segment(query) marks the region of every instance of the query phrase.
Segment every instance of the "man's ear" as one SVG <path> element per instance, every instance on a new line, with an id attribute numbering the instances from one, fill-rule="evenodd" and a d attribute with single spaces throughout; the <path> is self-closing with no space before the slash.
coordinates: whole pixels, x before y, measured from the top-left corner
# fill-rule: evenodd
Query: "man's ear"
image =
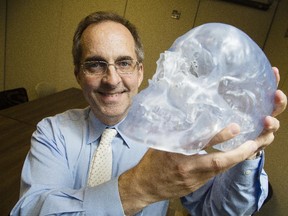
<path id="1" fill-rule="evenodd" d="M 81 79 L 79 71 L 76 66 L 75 68 L 74 66 L 74 74 L 78 84 L 80 84 L 80 79 Z"/>

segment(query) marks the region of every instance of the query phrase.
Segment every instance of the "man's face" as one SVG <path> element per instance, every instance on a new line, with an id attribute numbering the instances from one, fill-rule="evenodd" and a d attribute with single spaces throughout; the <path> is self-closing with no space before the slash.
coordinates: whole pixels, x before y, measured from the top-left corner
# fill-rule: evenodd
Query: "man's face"
<path id="1" fill-rule="evenodd" d="M 108 125 L 112 125 L 117 123 L 125 117 L 132 102 L 133 96 L 137 94 L 138 90 L 143 78 L 143 65 L 140 63 L 138 67 L 137 66 L 132 74 L 120 75 L 116 71 L 114 66 L 109 66 L 105 74 L 101 75 L 90 75 L 84 74 L 81 70 L 77 73 L 76 78 L 84 93 L 86 99 L 90 105 L 93 112 L 99 120 Z M 81 38 L 82 52 L 82 57 L 81 62 L 92 60 L 106 61 L 110 64 L 114 64 L 118 60 L 123 60 L 132 59 L 137 60 L 135 50 L 135 44 L 132 35 L 126 27 L 118 23 L 107 21 L 102 23 L 88 26 L 83 33 Z"/>

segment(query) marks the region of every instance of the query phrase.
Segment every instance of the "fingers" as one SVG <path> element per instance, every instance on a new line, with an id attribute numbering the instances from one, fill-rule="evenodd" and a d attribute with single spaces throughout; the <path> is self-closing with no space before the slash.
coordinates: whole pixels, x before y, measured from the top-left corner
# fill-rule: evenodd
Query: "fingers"
<path id="1" fill-rule="evenodd" d="M 274 112 L 273 110 L 272 116 L 276 116 L 280 114 L 286 109 L 287 105 L 287 98 L 285 94 L 280 90 L 277 90 L 275 93 L 274 104 L 275 102 Z M 277 67 L 272 67 L 272 69 L 274 73 L 276 79 L 277 85 L 277 87 L 280 81 L 280 76 L 279 71 Z"/>
<path id="2" fill-rule="evenodd" d="M 245 160 L 255 153 L 257 151 L 258 147 L 257 143 L 254 141 L 248 141 L 233 150 L 232 150 L 225 152 L 216 152 L 210 153 L 206 155 L 199 155 L 197 161 L 198 162 L 193 164 L 197 166 L 192 169 L 196 170 L 198 165 L 198 171 L 203 170 L 201 171 L 211 172 L 211 176 L 216 175 L 223 172 L 241 162 Z"/>
<path id="3" fill-rule="evenodd" d="M 272 69 L 276 78 L 277 85 L 277 87 L 280 81 L 280 76 L 279 71 L 277 67 L 272 67 Z"/>
<path id="4" fill-rule="evenodd" d="M 258 147 L 257 142 L 249 140 L 235 149 L 228 152 L 229 154 L 229 159 L 231 164 L 235 165 L 245 160 L 255 153 L 258 149 Z"/>
<path id="5" fill-rule="evenodd" d="M 236 148 L 230 151 L 224 152 L 219 152 L 211 153 L 207 155 L 202 159 L 203 161 L 197 163 L 205 163 L 207 167 L 206 166 L 207 171 L 210 170 L 210 171 L 214 169 L 216 174 L 224 171 L 241 162 L 249 158 L 272 143 L 274 139 L 274 133 L 279 129 L 280 125 L 279 121 L 275 117 L 267 116 L 264 120 L 264 129 L 261 135 L 253 141 L 248 141 Z M 237 134 L 240 130 L 238 124 L 230 124 L 227 128 L 223 129 L 220 133 L 215 136 L 215 140 L 213 140 L 214 144 L 222 140 L 228 139 Z"/>
<path id="6" fill-rule="evenodd" d="M 231 139 L 240 133 L 240 128 L 238 124 L 234 123 L 233 123 L 231 124 L 230 124 L 225 128 L 215 135 L 211 140 L 206 147 L 208 147 L 207 148 L 220 143 L 228 140 Z"/>
<path id="7" fill-rule="evenodd" d="M 257 145 L 257 149 L 255 153 L 259 152 L 259 151 L 263 150 L 268 146 L 274 141 L 274 132 L 276 132 L 278 130 L 279 126 L 279 122 L 275 124 L 268 129 L 264 129 L 261 135 L 256 138 L 255 141 Z M 277 122 L 276 118 L 275 121 L 276 122 Z"/>
<path id="8" fill-rule="evenodd" d="M 275 118 L 270 116 L 266 116 L 268 117 L 265 117 L 263 124 L 264 125 L 264 129 L 262 133 L 272 132 L 276 132 L 279 128 L 280 127 L 280 123 L 278 119 Z"/>
<path id="9" fill-rule="evenodd" d="M 272 112 L 272 116 L 276 116 L 280 114 L 286 109 L 287 105 L 287 97 L 281 90 L 277 90 L 275 93 L 274 103 L 275 103 L 274 111 Z"/>
<path id="10" fill-rule="evenodd" d="M 264 128 L 260 136 L 255 139 L 256 145 L 257 143 L 257 149 L 255 153 L 256 153 L 264 149 L 273 142 L 274 138 L 274 133 L 278 130 L 280 126 L 280 122 L 277 119 L 270 116 L 267 116 L 264 120 Z"/>

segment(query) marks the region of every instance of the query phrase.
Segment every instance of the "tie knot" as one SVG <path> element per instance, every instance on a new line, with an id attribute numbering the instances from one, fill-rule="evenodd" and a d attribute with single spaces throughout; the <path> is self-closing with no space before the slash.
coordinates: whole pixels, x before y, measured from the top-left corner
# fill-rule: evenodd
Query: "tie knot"
<path id="1" fill-rule="evenodd" d="M 115 136 L 116 136 L 117 132 L 115 129 L 108 128 L 104 130 L 101 137 L 101 144 L 106 144 L 104 145 L 111 144 L 112 141 Z"/>

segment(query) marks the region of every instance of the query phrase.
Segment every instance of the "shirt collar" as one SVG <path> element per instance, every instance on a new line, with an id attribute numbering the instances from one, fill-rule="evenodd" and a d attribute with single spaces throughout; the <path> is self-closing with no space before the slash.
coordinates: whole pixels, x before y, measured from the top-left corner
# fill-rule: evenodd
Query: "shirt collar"
<path id="1" fill-rule="evenodd" d="M 119 132 L 118 127 L 121 122 L 125 120 L 124 118 L 122 121 L 115 125 L 111 126 L 104 124 L 100 121 L 96 117 L 92 111 L 90 107 L 87 114 L 88 128 L 89 126 L 88 143 L 86 144 L 92 144 L 90 143 L 94 142 L 99 139 L 103 132 L 106 128 L 114 128 L 116 129 L 118 133 L 117 136 L 119 136 L 123 139 L 125 144 L 130 148 L 130 147 L 133 142 L 133 140 L 131 140 L 126 136 L 123 133 Z"/>
<path id="2" fill-rule="evenodd" d="M 98 120 L 93 113 L 90 107 L 87 114 L 88 130 L 88 140 L 87 144 L 94 142 L 99 139 L 101 135 L 107 126 Z"/>

